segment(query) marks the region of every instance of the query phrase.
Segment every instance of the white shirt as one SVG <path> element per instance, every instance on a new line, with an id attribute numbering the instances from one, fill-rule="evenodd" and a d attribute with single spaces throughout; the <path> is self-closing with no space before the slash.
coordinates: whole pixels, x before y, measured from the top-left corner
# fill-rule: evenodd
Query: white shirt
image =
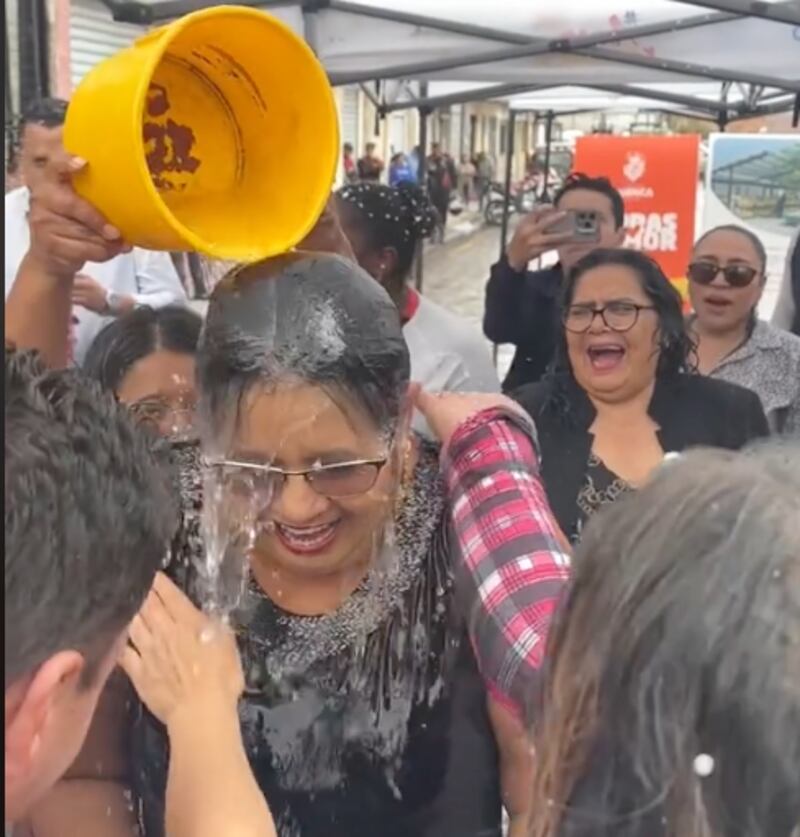
<path id="1" fill-rule="evenodd" d="M 159 308 L 172 304 L 186 304 L 186 294 L 168 253 L 147 251 L 135 248 L 131 253 L 123 254 L 103 264 L 87 263 L 81 272 L 96 280 L 107 290 L 132 297 L 138 305 Z M 5 298 L 7 299 L 16 277 L 22 260 L 30 246 L 30 232 L 28 224 L 29 190 L 23 186 L 5 195 Z M 76 319 L 74 359 L 79 365 L 96 335 L 113 318 L 105 317 L 76 305 L 72 313 Z"/>
<path id="2" fill-rule="evenodd" d="M 493 364 L 488 344 L 480 333 L 461 318 L 442 307 L 420 295 L 418 309 L 402 329 L 410 354 L 412 380 L 421 384 L 425 390 L 432 392 L 481 392 L 500 393 L 501 387 L 497 372 Z M 431 435 L 420 415 L 416 415 L 413 423 L 414 429 L 427 435 Z"/>

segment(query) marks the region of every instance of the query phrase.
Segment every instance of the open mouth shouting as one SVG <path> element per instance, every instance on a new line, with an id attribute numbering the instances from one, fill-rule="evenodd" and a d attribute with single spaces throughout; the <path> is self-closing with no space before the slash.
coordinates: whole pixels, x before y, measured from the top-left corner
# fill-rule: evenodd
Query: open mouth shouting
<path id="1" fill-rule="evenodd" d="M 587 348 L 586 352 L 592 370 L 597 373 L 602 374 L 614 371 L 620 367 L 626 355 L 626 351 L 625 347 L 616 342 L 609 341 L 594 343 Z"/>

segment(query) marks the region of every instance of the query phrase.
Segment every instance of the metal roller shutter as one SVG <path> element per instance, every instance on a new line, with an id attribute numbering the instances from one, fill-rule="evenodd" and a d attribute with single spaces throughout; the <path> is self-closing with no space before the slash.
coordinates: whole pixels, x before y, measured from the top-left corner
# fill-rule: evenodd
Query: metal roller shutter
<path id="1" fill-rule="evenodd" d="M 72 83 L 75 87 L 86 73 L 98 63 L 128 45 L 145 31 L 142 26 L 115 22 L 107 8 L 98 0 L 71 0 L 70 21 L 70 56 Z"/>
<path id="2" fill-rule="evenodd" d="M 341 100 L 340 123 L 341 139 L 343 143 L 350 142 L 353 146 L 358 153 L 360 146 L 359 125 L 359 102 L 360 92 L 358 87 L 344 87 L 341 92 Z"/>

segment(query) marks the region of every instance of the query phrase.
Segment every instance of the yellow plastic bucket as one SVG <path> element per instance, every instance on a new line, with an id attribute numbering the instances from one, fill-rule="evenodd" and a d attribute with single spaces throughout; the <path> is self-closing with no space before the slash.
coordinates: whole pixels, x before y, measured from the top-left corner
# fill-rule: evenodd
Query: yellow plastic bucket
<path id="1" fill-rule="evenodd" d="M 76 89 L 68 109 L 63 139 L 69 152 L 88 161 L 88 168 L 74 178 L 77 192 L 99 209 L 132 245 L 159 250 L 195 250 L 220 259 L 254 261 L 289 250 L 306 236 L 323 210 L 335 176 L 338 151 L 338 126 L 334 99 L 325 72 L 305 42 L 274 17 L 251 8 L 221 6 L 194 13 L 151 32 L 93 69 Z"/>

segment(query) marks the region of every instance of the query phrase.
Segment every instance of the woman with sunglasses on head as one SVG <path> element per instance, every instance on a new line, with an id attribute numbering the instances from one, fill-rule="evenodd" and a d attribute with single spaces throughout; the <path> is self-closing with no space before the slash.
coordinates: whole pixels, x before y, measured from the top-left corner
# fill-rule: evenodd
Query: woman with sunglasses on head
<path id="1" fill-rule="evenodd" d="M 738 386 L 694 375 L 694 350 L 683 320 L 681 297 L 654 261 L 640 252 L 629 250 L 598 250 L 580 260 L 565 280 L 562 301 L 562 320 L 554 363 L 543 381 L 523 388 L 514 395 L 535 420 L 542 452 L 542 476 L 554 514 L 567 537 L 577 542 L 588 519 L 601 507 L 644 484 L 666 455 L 699 445 L 736 449 L 769 431 L 758 396 Z"/>
<path id="2" fill-rule="evenodd" d="M 706 233 L 696 243 L 688 270 L 689 291 L 694 313 L 690 320 L 690 328 L 697 342 L 698 368 L 702 374 L 745 386 L 759 395 L 773 433 L 800 433 L 800 338 L 757 318 L 757 307 L 765 287 L 767 255 L 762 243 L 750 230 L 735 226 L 721 226 Z"/>

